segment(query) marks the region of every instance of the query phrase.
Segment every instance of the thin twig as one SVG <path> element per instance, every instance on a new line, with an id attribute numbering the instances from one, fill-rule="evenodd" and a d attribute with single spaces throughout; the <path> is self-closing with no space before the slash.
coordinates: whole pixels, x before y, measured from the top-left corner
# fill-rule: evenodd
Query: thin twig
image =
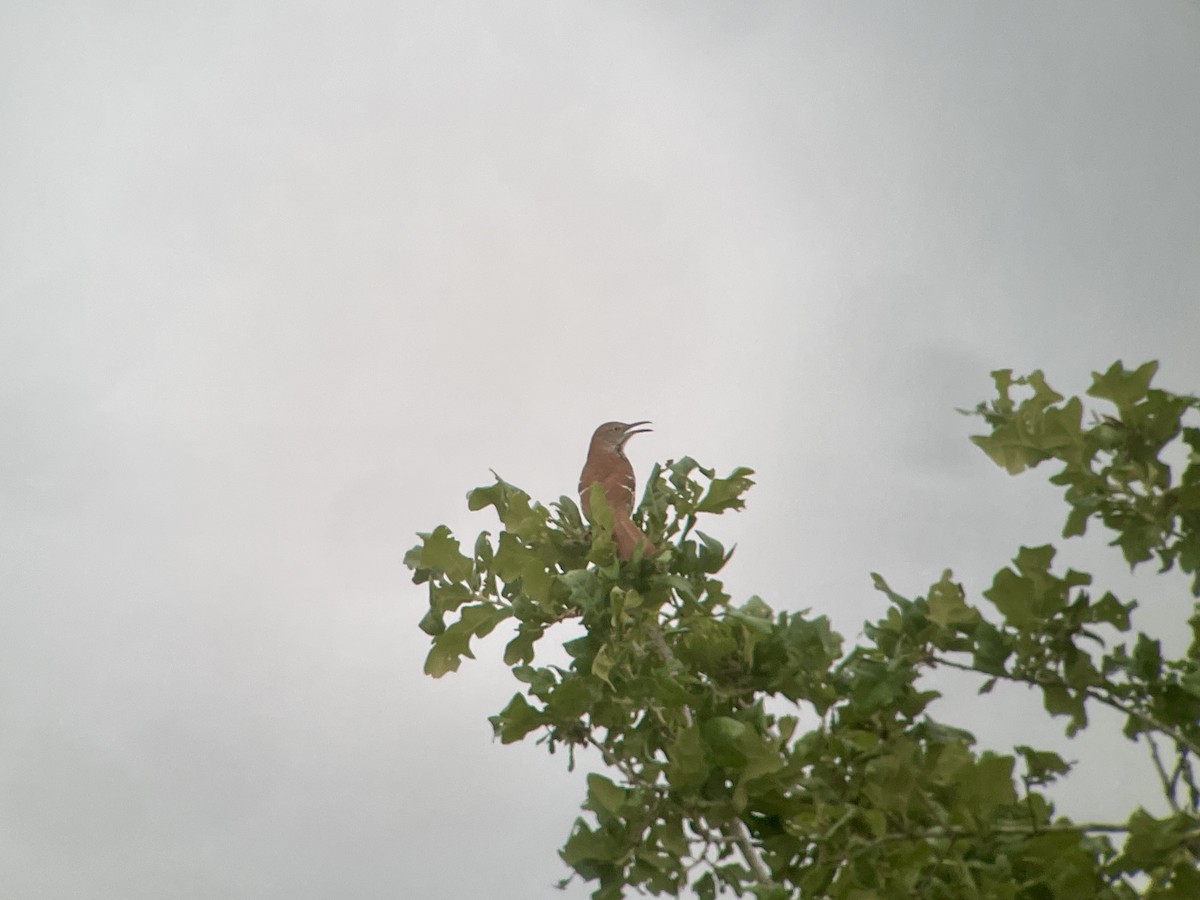
<path id="1" fill-rule="evenodd" d="M 817 839 L 824 842 L 831 840 L 836 833 L 850 821 L 851 821 L 859 810 L 852 808 L 847 811 Z"/>
<path id="2" fill-rule="evenodd" d="M 643 777 L 627 763 L 616 756 L 605 746 L 589 733 L 585 738 L 586 742 L 598 750 L 607 764 L 619 770 L 630 783 L 654 788 L 653 784 Z"/>
<path id="3" fill-rule="evenodd" d="M 1162 761 L 1156 744 L 1151 735 L 1147 733 L 1143 733 L 1150 750 L 1151 756 L 1156 770 L 1160 778 L 1165 797 L 1174 812 L 1178 814 L 1181 810 L 1175 799 L 1174 780 L 1168 774 Z"/>

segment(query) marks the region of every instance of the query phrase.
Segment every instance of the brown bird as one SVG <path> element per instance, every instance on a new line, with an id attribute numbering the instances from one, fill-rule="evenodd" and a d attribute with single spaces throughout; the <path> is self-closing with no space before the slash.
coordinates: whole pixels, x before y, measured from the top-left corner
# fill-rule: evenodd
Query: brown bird
<path id="1" fill-rule="evenodd" d="M 634 423 L 608 422 L 599 426 L 592 436 L 586 461 L 580 476 L 579 491 L 584 514 L 589 515 L 591 485 L 601 484 L 608 505 L 613 512 L 613 536 L 619 558 L 629 560 L 640 542 L 643 547 L 643 555 L 651 555 L 656 549 L 632 520 L 636 485 L 634 471 L 623 450 L 624 444 L 635 434 L 652 430 L 636 428 L 651 423 L 644 421 Z"/>

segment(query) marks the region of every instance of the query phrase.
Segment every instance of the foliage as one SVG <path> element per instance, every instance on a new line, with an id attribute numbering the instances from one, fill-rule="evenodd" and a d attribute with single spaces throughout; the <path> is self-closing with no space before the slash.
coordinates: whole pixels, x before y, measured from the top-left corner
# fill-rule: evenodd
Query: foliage
<path id="1" fill-rule="evenodd" d="M 773 611 L 759 597 L 735 603 L 717 578 L 732 552 L 696 527 L 702 515 L 741 509 L 753 472 L 743 467 L 722 478 L 688 457 L 653 468 L 638 515 L 660 553 L 621 564 L 604 526 L 590 531 L 571 498 L 544 506 L 502 479 L 467 495 L 471 510 L 494 508 L 503 530 L 479 535 L 468 553 L 444 526 L 431 531 L 405 557 L 417 583 L 428 583 L 430 608 L 421 626 L 433 639 L 425 670 L 436 677 L 457 669 L 472 643 L 511 618 L 517 626 L 503 656 L 522 688 L 491 721 L 504 744 L 537 735 L 550 749 L 592 747 L 606 768 L 588 775 L 584 809 L 560 853 L 575 874 L 596 884 L 595 898 L 618 898 L 629 888 L 675 896 L 687 886 L 704 899 L 726 891 L 761 898 L 1013 898 L 1200 898 L 1200 790 L 1192 765 L 1200 753 L 1200 608 L 1192 608 L 1192 644 L 1181 658 L 1166 657 L 1159 640 L 1131 629 L 1132 603 L 1092 590 L 1090 574 L 1054 568 L 1054 546 L 1022 547 L 977 601 L 969 599 L 947 570 L 922 597 L 906 598 L 873 576 L 889 607 L 850 648 L 821 615 Z M 1063 536 L 1080 535 L 1093 519 L 1106 527 L 1131 566 L 1152 559 L 1193 576 L 1193 590 L 1200 594 L 1200 429 L 1183 425 L 1198 399 L 1150 388 L 1155 363 L 1129 371 L 1119 363 L 1095 378 L 1088 395 L 1111 404 L 1114 411 L 1085 425 L 1083 401 L 1054 393 L 1039 371 L 1018 379 L 1008 370 L 993 373 L 998 397 L 974 410 L 991 429 L 973 441 L 1012 474 L 1052 461 L 1069 509 Z M 1052 752 L 1019 745 L 1008 754 L 976 750 L 970 733 L 932 719 L 927 708 L 936 695 L 920 677 L 940 668 L 977 672 L 984 695 L 1001 679 L 1039 690 L 1048 714 L 1064 718 L 1068 735 L 1084 730 L 1097 703 L 1121 711 L 1128 739 L 1142 742 L 1161 778 L 1166 816 L 1135 810 L 1121 823 L 1078 823 L 1056 812 L 1044 787 L 1070 775 L 1071 765 Z M 564 642 L 568 665 L 538 664 L 537 645 L 568 619 L 582 625 L 582 636 Z M 1177 479 L 1163 453 L 1189 453 Z"/>

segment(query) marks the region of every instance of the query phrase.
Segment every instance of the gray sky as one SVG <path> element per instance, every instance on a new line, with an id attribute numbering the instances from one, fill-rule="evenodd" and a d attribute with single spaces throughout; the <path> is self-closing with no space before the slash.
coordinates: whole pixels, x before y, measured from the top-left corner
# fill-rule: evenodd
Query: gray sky
<path id="1" fill-rule="evenodd" d="M 1056 492 L 1037 475 L 1010 480 L 965 441 L 974 425 L 952 411 L 990 396 L 989 369 L 1042 367 L 1060 390 L 1083 390 L 1093 369 L 1159 358 L 1162 387 L 1200 391 L 1200 10 L 1195 3 L 954 4 L 217 2 L 195 4 L 7 3 L 0 6 L 0 701 L 0 858 L 8 896 L 24 898 L 566 898 L 550 886 L 566 872 L 555 857 L 584 791 L 561 757 L 492 742 L 486 720 L 515 690 L 494 640 L 456 677 L 424 679 L 423 595 L 399 564 L 416 531 L 444 522 L 468 537 L 495 522 L 465 510 L 464 493 L 496 471 L 547 502 L 573 489 L 591 428 L 608 418 L 653 419 L 657 430 L 629 445 L 639 475 L 669 456 L 758 470 L 749 510 L 707 528 L 740 549 L 727 574 L 736 594 L 828 614 L 849 639 L 884 608 L 866 573 L 880 570 L 900 592 L 919 593 L 949 565 L 975 591 L 1024 544 L 1053 540 L 1062 522 Z M 1153 807 L 1154 781 L 1143 757 L 1119 738 L 1067 741 L 1021 690 L 974 702 L 972 684 L 948 684 L 937 713 L 972 727 L 989 747 L 1041 742 L 1082 761 L 1078 785 L 1058 795 L 1065 813 L 1122 819 L 1137 801 Z M 1187 617 L 1182 579 L 1130 578 L 1097 538 L 1063 547 L 1063 562 L 1099 570 L 1146 605 L 1144 626 L 1168 629 Z"/>

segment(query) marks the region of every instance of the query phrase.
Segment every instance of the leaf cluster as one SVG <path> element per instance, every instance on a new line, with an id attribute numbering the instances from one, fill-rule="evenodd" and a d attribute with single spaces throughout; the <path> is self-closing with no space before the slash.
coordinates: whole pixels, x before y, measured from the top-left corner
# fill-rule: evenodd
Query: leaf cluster
<path id="1" fill-rule="evenodd" d="M 740 467 L 724 477 L 686 457 L 653 468 L 636 517 L 659 552 L 622 563 L 616 556 L 602 494 L 592 498 L 593 528 L 567 496 L 545 507 L 502 478 L 467 495 L 471 510 L 494 509 L 501 530 L 479 534 L 468 552 L 444 525 L 424 534 L 404 560 L 428 590 L 429 609 L 420 625 L 433 640 L 424 671 L 438 678 L 472 657 L 471 643 L 512 619 L 504 660 L 521 688 L 490 722 L 504 744 L 530 738 L 603 764 L 588 776 L 584 811 L 559 852 L 575 875 L 595 883 L 594 898 L 619 898 L 629 889 L 673 897 L 688 887 L 703 899 L 728 891 L 764 898 L 1010 898 L 1022 900 L 1200 896 L 1200 796 L 1191 765 L 1200 748 L 1200 610 L 1193 610 L 1193 645 L 1182 659 L 1164 659 L 1160 641 L 1131 629 L 1132 603 L 1092 590 L 1088 573 L 1053 571 L 1054 547 L 1022 548 L 975 603 L 947 571 L 922 597 L 904 597 L 873 576 L 889 607 L 850 647 L 822 615 L 774 611 L 758 597 L 735 603 L 719 578 L 733 551 L 697 527 L 704 517 L 742 508 L 754 472 Z M 1067 487 L 1067 535 L 1080 534 L 1093 517 L 1109 528 L 1131 565 L 1156 556 L 1163 567 L 1198 573 L 1200 432 L 1181 423 L 1196 399 L 1149 388 L 1153 364 L 1128 373 L 1118 364 L 1095 380 L 1090 395 L 1113 402 L 1117 413 L 1082 427 L 1082 400 L 1059 396 L 1037 372 L 1025 378 L 994 372 L 999 397 L 977 409 L 992 431 L 973 440 L 1013 474 L 1054 459 L 1063 467 L 1051 480 Z M 1058 813 L 1043 791 L 1073 768 L 1055 753 L 1021 745 L 1006 753 L 979 751 L 970 733 L 935 720 L 927 709 L 936 696 L 922 676 L 939 669 L 974 672 L 985 695 L 1001 679 L 1040 691 L 1047 713 L 1065 718 L 1070 735 L 1085 729 L 1097 702 L 1123 712 L 1126 737 L 1144 742 L 1161 779 L 1169 814 L 1158 817 L 1138 808 L 1122 823 L 1077 823 Z M 1160 455 L 1180 435 L 1192 454 L 1178 482 Z M 538 660 L 543 640 L 563 646 L 566 663 Z M 569 621 L 572 637 L 560 640 L 556 628 Z"/>
<path id="2" fill-rule="evenodd" d="M 1064 497 L 1070 509 L 1063 531 L 1064 538 L 1083 534 L 1094 517 L 1109 530 L 1131 566 L 1157 557 L 1164 572 L 1177 564 L 1183 572 L 1193 575 L 1192 593 L 1200 597 L 1200 428 L 1183 424 L 1186 412 L 1200 408 L 1200 399 L 1193 395 L 1181 395 L 1150 387 L 1158 363 L 1151 361 L 1129 371 L 1118 360 L 1104 374 L 1094 373 L 1087 395 L 1111 403 L 1114 413 L 1096 416 L 1088 427 L 1083 425 L 1083 403 L 1079 397 L 1065 398 L 1048 386 L 1040 370 L 1015 379 L 1010 369 L 992 372 L 998 396 L 973 410 L 991 426 L 991 433 L 971 438 L 987 455 L 1013 475 L 1051 460 L 1063 466 L 1049 481 L 1066 487 Z M 1164 448 L 1180 437 L 1188 457 L 1178 480 L 1163 456 Z M 1018 401 L 1011 396 L 1015 387 L 1027 389 L 1030 395 Z"/>

